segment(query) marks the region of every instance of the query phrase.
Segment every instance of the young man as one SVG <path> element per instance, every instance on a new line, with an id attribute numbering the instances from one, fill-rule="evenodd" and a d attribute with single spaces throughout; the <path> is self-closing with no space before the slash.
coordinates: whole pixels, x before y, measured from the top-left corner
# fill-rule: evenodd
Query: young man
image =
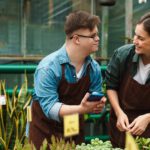
<path id="1" fill-rule="evenodd" d="M 63 124 L 62 117 L 69 114 L 80 113 L 80 134 L 71 138 L 78 144 L 84 141 L 84 121 L 83 114 L 92 112 L 93 113 L 98 113 L 102 111 L 105 104 L 106 99 L 107 98 L 103 97 L 100 102 L 91 102 L 87 101 L 89 96 L 89 92 L 101 92 L 101 82 L 102 84 L 101 72 L 99 64 L 88 55 L 98 50 L 99 43 L 98 26 L 100 22 L 99 17 L 88 13 L 83 11 L 77 11 L 67 15 L 65 25 L 66 40 L 65 44 L 57 51 L 49 55 L 42 60 L 39 64 L 36 70 L 34 78 L 34 83 L 35 91 L 33 95 L 32 108 L 32 115 L 33 119 L 30 124 L 29 135 L 30 142 L 31 140 L 38 150 L 42 143 L 45 138 L 50 142 L 51 135 L 54 135 L 59 138 L 63 137 Z"/>

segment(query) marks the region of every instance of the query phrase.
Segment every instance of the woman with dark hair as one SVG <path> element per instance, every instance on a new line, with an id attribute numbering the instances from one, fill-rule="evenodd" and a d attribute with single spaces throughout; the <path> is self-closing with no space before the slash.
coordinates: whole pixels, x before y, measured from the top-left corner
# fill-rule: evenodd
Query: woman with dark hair
<path id="1" fill-rule="evenodd" d="M 135 33 L 133 41 L 133 44 L 126 45 L 119 48 L 115 51 L 108 65 L 106 73 L 106 77 L 107 91 L 108 97 L 112 107 L 111 111 L 110 122 L 110 133 L 111 141 L 114 147 L 119 147 L 124 148 L 125 144 L 125 132 L 128 131 L 134 136 L 146 137 L 146 138 L 150 137 L 150 13 L 146 13 L 138 22 L 135 28 Z"/>

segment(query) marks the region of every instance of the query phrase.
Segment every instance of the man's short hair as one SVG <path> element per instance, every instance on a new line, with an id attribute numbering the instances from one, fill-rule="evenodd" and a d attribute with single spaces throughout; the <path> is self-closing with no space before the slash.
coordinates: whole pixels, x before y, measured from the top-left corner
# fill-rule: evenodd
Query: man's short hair
<path id="1" fill-rule="evenodd" d="M 81 11 L 81 10 L 79 11 L 75 11 L 69 14 L 66 18 L 66 20 L 64 28 L 65 32 L 67 36 L 71 36 L 71 34 L 75 31 L 79 29 L 88 29 L 92 31 L 94 28 L 94 27 L 99 25 L 100 23 L 100 19 L 99 17 L 95 15 L 91 15 L 91 14 L 85 11 Z"/>

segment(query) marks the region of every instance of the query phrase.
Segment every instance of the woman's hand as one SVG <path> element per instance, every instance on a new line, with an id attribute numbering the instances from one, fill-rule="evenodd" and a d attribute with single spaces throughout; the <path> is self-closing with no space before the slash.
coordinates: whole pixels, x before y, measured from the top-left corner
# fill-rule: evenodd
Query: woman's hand
<path id="1" fill-rule="evenodd" d="M 134 135 L 141 135 L 146 129 L 150 121 L 150 114 L 144 114 L 146 115 L 142 115 L 134 119 L 133 121 L 129 126 L 129 130 L 130 128 L 129 132 Z"/>
<path id="2" fill-rule="evenodd" d="M 117 117 L 117 121 L 116 125 L 119 130 L 123 132 L 124 131 L 128 131 L 129 121 L 127 115 L 123 112 L 121 112 Z"/>

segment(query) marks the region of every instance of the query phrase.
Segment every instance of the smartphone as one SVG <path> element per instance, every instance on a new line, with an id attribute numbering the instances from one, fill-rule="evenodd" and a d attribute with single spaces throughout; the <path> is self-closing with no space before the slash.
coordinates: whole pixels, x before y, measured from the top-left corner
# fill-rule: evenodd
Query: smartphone
<path id="1" fill-rule="evenodd" d="M 88 99 L 88 101 L 100 101 L 101 99 L 104 95 L 103 93 L 102 93 L 95 92 L 91 93 Z"/>

